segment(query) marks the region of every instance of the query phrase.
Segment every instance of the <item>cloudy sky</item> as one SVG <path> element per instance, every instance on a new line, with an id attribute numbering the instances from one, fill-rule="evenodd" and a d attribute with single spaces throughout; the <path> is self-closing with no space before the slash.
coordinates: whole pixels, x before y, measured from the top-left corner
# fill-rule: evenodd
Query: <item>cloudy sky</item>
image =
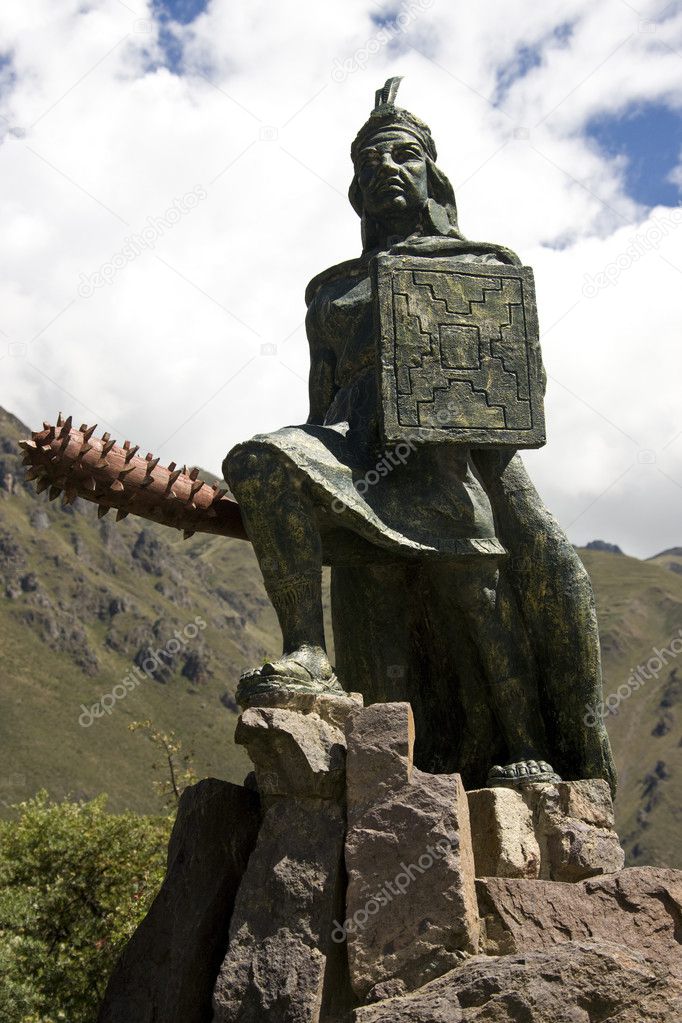
<path id="1" fill-rule="evenodd" d="M 432 124 L 442 166 L 455 185 L 464 234 L 510 245 L 535 269 L 548 385 L 548 446 L 525 457 L 544 498 L 576 544 L 602 537 L 643 558 L 682 541 L 682 3 L 568 0 L 543 5 L 534 0 L 407 0 L 403 5 L 354 0 L 24 0 L 0 7 L 0 404 L 34 427 L 62 410 L 168 459 L 218 470 L 224 453 L 240 438 L 306 419 L 308 354 L 303 326 L 305 285 L 315 272 L 359 252 L 359 223 L 346 198 L 350 176 L 349 143 L 373 104 L 374 91 L 389 75 L 404 74 L 399 101 Z"/>

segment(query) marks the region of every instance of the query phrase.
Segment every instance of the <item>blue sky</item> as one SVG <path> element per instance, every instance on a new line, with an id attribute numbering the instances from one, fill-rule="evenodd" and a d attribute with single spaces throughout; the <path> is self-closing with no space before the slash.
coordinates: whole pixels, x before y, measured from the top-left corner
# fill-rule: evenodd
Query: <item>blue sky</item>
<path id="1" fill-rule="evenodd" d="M 660 205 L 672 206 L 680 203 L 680 186 L 670 181 L 668 176 L 680 163 L 682 148 L 682 111 L 661 104 L 633 105 L 615 116 L 594 118 L 587 126 L 588 135 L 600 149 L 610 157 L 621 156 L 626 159 L 625 182 L 627 193 L 639 203 L 649 207 Z"/>
<path id="2" fill-rule="evenodd" d="M 152 0 L 152 9 L 159 26 L 158 42 L 164 53 L 166 66 L 175 73 L 182 74 L 183 62 L 183 45 L 173 30 L 172 23 L 177 23 L 184 26 L 189 24 L 199 16 L 208 6 L 208 0 Z"/>
<path id="3" fill-rule="evenodd" d="M 153 0 L 152 8 L 159 19 L 170 18 L 183 24 L 188 24 L 201 13 L 205 10 L 208 5 L 207 0 Z"/>

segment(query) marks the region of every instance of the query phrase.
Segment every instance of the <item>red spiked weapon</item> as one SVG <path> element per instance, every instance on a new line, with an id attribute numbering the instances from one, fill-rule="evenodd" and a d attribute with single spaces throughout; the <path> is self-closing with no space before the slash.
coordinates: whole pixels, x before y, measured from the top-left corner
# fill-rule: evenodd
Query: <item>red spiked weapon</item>
<path id="1" fill-rule="evenodd" d="M 36 488 L 40 493 L 48 488 L 51 501 L 64 492 L 67 503 L 80 497 L 97 504 L 99 517 L 106 515 L 112 508 L 117 510 L 116 521 L 132 514 L 182 530 L 186 539 L 198 531 L 248 540 L 237 502 L 224 490 L 199 478 L 199 469 L 176 468 L 175 462 L 163 467 L 149 452 L 145 457 L 138 457 L 138 447 L 126 440 L 121 447 L 105 432 L 100 439 L 94 436 L 95 427 L 84 424 L 77 430 L 72 427 L 72 418 L 63 419 L 60 413 L 56 427 L 44 422 L 42 431 L 32 433 L 31 439 L 20 442 L 28 479 L 37 481 Z"/>

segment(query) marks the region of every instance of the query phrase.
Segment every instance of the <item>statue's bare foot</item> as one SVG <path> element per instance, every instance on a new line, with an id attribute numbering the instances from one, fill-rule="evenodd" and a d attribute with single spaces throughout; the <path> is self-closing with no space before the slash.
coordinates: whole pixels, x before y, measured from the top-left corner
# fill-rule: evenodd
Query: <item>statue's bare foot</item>
<path id="1" fill-rule="evenodd" d="M 560 777 L 548 762 L 543 760 L 527 759 L 522 759 L 503 766 L 496 765 L 491 768 L 488 777 L 487 784 L 491 787 L 508 787 L 517 788 L 527 784 L 554 783 L 561 781 Z"/>
<path id="2" fill-rule="evenodd" d="M 276 660 L 266 662 L 260 667 L 242 674 L 236 696 L 237 702 L 243 707 L 256 703 L 259 696 L 277 693 L 310 693 L 322 695 L 345 695 L 326 653 L 320 646 L 303 645 L 296 650 L 286 654 Z"/>
<path id="3" fill-rule="evenodd" d="M 286 678 L 297 678 L 304 682 L 313 678 L 321 681 L 331 679 L 334 675 L 334 671 L 325 651 L 320 646 L 304 645 L 291 653 L 283 654 L 281 658 L 270 662 L 265 662 L 259 671 L 262 676 L 274 676 Z"/>

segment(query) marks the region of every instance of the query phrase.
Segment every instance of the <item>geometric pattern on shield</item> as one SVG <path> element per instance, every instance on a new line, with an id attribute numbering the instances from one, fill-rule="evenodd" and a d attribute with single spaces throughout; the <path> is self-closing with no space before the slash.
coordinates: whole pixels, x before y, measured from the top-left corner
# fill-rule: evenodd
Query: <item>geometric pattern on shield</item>
<path id="1" fill-rule="evenodd" d="M 390 314 L 390 323 L 381 323 L 384 415 L 387 433 L 404 433 L 409 430 L 443 432 L 460 441 L 531 448 L 544 443 L 544 423 L 537 323 L 532 275 L 524 275 L 521 267 L 457 266 L 423 268 L 436 260 L 419 259 L 420 266 L 390 265 L 390 257 L 382 259 L 378 279 L 379 290 L 390 288 L 390 295 L 379 295 L 379 307 Z"/>

